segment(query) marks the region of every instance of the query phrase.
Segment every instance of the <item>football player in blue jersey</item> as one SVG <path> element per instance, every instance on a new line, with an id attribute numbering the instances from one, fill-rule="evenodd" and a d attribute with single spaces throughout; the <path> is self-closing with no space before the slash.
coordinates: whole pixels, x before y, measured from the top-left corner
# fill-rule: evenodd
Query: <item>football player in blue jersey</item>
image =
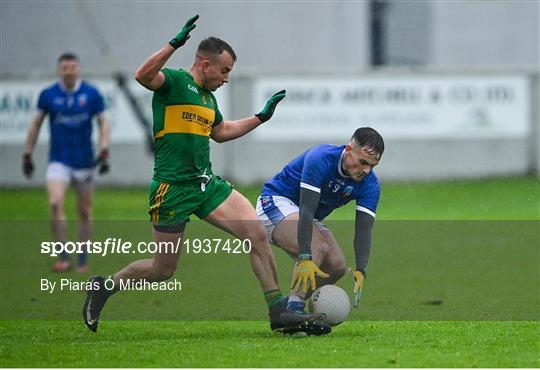
<path id="1" fill-rule="evenodd" d="M 294 159 L 269 181 L 264 184 L 262 192 L 257 201 L 257 212 L 260 220 L 265 226 L 269 240 L 280 247 L 296 259 L 288 305 L 291 310 L 304 311 L 306 295 L 318 286 L 335 283 L 344 275 L 347 269 L 344 256 L 333 234 L 322 222 L 333 210 L 355 200 L 356 210 L 354 248 L 356 263 L 354 274 L 355 307 L 360 298 L 371 248 L 371 235 L 380 194 L 380 186 L 376 175 L 372 170 L 379 162 L 384 151 L 384 142 L 382 137 L 374 128 L 363 127 L 356 130 L 348 144 L 339 146 L 329 145 L 320 145 L 310 149 Z"/>
<path id="2" fill-rule="evenodd" d="M 30 179 L 34 170 L 32 155 L 41 125 L 48 114 L 50 123 L 50 143 L 49 158 L 46 179 L 52 231 L 54 237 L 57 241 L 66 242 L 67 236 L 64 207 L 64 198 L 69 185 L 73 185 L 77 195 L 77 208 L 80 219 L 79 226 L 79 240 L 85 241 L 90 239 L 91 228 L 93 184 L 92 180 L 93 170 L 97 165 L 100 175 L 109 171 L 109 124 L 104 114 L 104 99 L 97 89 L 80 78 L 80 64 L 78 56 L 72 53 L 64 53 L 58 58 L 57 67 L 59 81 L 41 91 L 37 105 L 37 111 L 31 121 L 23 154 L 23 174 Z M 96 117 L 100 132 L 99 155 L 95 159 L 92 141 L 92 119 Z M 53 271 L 60 272 L 69 270 L 72 266 L 68 255 L 64 252 L 53 266 Z M 78 256 L 77 270 L 82 273 L 87 272 L 86 253 Z"/>

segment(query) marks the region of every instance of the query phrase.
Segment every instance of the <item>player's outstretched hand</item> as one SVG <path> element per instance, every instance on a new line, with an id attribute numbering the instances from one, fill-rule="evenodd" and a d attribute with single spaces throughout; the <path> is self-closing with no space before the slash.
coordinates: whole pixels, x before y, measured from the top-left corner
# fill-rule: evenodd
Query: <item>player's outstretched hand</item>
<path id="1" fill-rule="evenodd" d="M 353 275 L 354 285 L 353 291 L 355 295 L 354 303 L 353 307 L 357 307 L 361 297 L 365 276 L 364 272 L 359 271 L 357 270 L 358 271 L 353 271 Z"/>
<path id="2" fill-rule="evenodd" d="M 271 118 L 274 113 L 275 109 L 277 105 L 281 100 L 285 98 L 286 94 L 286 90 L 281 90 L 273 95 L 267 102 L 265 106 L 260 113 L 259 113 L 254 116 L 258 117 L 261 122 L 262 123 L 267 121 Z"/>
<path id="3" fill-rule="evenodd" d="M 23 172 L 24 176 L 30 179 L 32 176 L 34 170 L 34 166 L 31 154 L 27 153 L 23 154 Z"/>
<path id="4" fill-rule="evenodd" d="M 315 275 L 325 278 L 329 276 L 329 275 L 322 271 L 318 267 L 311 258 L 307 259 L 302 259 L 298 260 L 295 266 L 293 274 L 293 278 L 291 288 L 295 290 L 295 291 L 299 291 L 301 286 L 304 293 L 307 293 L 309 287 L 312 291 L 316 289 Z"/>
<path id="5" fill-rule="evenodd" d="M 188 20 L 185 24 L 181 30 L 169 43 L 174 49 L 178 49 L 179 47 L 183 46 L 190 37 L 189 33 L 196 27 L 195 23 L 199 17 L 199 15 L 195 15 L 195 16 Z"/>
<path id="6" fill-rule="evenodd" d="M 109 153 L 108 149 L 102 149 L 96 161 L 96 165 L 98 168 L 98 172 L 100 175 L 104 175 L 110 171 L 110 165 L 108 160 L 109 158 Z"/>

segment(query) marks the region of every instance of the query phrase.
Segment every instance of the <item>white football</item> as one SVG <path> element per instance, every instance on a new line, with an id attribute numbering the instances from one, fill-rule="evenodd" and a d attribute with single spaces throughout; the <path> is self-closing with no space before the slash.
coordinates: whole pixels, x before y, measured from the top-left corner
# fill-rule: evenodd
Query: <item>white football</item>
<path id="1" fill-rule="evenodd" d="M 331 326 L 335 326 L 346 320 L 350 311 L 350 301 L 346 292 L 340 287 L 333 285 L 324 285 L 324 286 L 317 288 L 313 293 L 308 303 L 308 309 L 310 313 L 317 316 Z"/>

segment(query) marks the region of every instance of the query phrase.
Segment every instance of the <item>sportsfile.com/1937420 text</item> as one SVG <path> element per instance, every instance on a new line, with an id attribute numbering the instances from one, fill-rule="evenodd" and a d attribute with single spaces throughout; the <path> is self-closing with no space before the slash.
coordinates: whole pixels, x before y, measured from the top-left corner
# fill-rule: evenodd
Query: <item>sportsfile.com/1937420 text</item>
<path id="1" fill-rule="evenodd" d="M 222 239 L 218 238 L 198 239 L 178 239 L 176 243 L 172 242 L 167 242 L 141 241 L 136 243 L 118 238 L 111 237 L 101 241 L 70 241 L 66 242 L 52 241 L 45 241 L 41 243 L 40 253 L 54 257 L 59 255 L 64 252 L 70 253 L 85 253 L 104 256 L 111 254 L 121 254 L 138 253 L 142 254 L 151 253 L 177 253 L 183 248 L 184 253 L 193 254 L 215 254 L 219 253 L 232 254 L 247 254 L 251 252 L 251 241 L 248 239 Z"/>

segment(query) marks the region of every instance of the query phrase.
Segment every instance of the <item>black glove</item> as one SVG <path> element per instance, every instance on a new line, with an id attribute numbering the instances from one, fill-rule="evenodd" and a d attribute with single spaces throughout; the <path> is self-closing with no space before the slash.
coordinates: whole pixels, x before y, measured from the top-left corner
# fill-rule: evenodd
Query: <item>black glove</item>
<path id="1" fill-rule="evenodd" d="M 108 173 L 110 169 L 110 165 L 108 160 L 109 158 L 109 150 L 107 149 L 102 149 L 97 159 L 96 160 L 95 165 L 99 167 L 98 172 L 101 175 Z"/>
<path id="2" fill-rule="evenodd" d="M 30 178 L 31 178 L 34 170 L 34 166 L 32 158 L 30 153 L 24 153 L 23 156 L 23 173 L 25 177 Z"/>

